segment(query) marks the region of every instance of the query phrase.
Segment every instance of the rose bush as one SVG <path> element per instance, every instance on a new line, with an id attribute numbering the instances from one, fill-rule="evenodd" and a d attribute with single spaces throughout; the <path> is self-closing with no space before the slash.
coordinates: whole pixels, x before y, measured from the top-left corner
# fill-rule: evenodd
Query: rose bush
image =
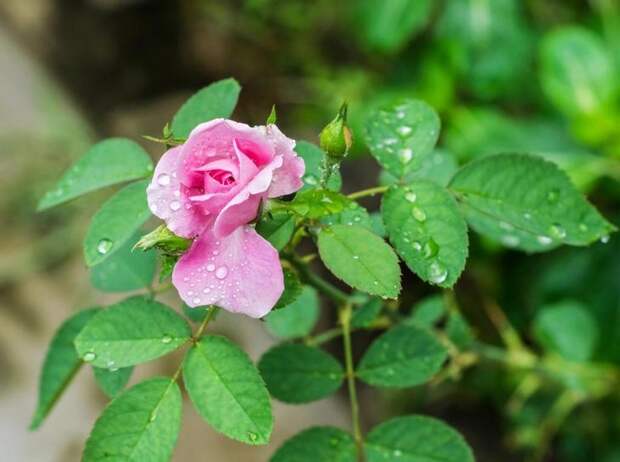
<path id="1" fill-rule="evenodd" d="M 292 193 L 301 188 L 305 162 L 294 152 L 295 141 L 285 136 L 274 124 L 253 127 L 226 119 L 216 119 L 197 126 L 184 144 L 172 148 L 164 154 L 156 167 L 152 182 L 147 189 L 149 207 L 154 214 L 165 221 L 169 229 L 179 236 L 195 239 L 193 245 L 181 258 L 175 267 L 172 280 L 184 302 L 191 307 L 215 304 L 229 311 L 242 313 L 254 317 L 262 317 L 270 311 L 284 290 L 283 275 L 277 251 L 249 225 L 256 217 L 262 201 Z"/>

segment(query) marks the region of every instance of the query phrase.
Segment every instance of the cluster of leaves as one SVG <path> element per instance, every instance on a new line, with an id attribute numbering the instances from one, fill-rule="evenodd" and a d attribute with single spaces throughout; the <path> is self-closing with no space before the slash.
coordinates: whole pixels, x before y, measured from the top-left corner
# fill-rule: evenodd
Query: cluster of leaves
<path id="1" fill-rule="evenodd" d="M 505 154 L 478 159 L 447 175 L 435 149 L 440 129 L 439 116 L 425 102 L 407 99 L 378 109 L 367 119 L 364 139 L 370 151 L 384 169 L 385 184 L 347 196 L 339 192 L 342 181 L 338 172 L 324 172 L 324 152 L 309 142 L 299 142 L 296 149 L 306 162 L 305 185 L 293 200 L 268 202 L 256 226 L 258 231 L 280 251 L 285 269 L 285 291 L 273 312 L 265 318 L 268 331 L 285 341 L 266 352 L 256 367 L 245 353 L 228 338 L 204 333 L 209 322 L 215 318 L 217 307 L 183 308 L 182 314 L 154 299 L 169 284 L 153 288 L 157 256 L 147 234 L 141 241 L 147 252 L 131 252 L 150 214 L 144 193 L 153 169 L 150 158 L 136 143 L 121 138 L 102 141 L 85 154 L 41 201 L 39 209 L 46 209 L 105 186 L 132 181 L 104 203 L 93 218 L 84 240 L 84 255 L 94 286 L 106 292 L 147 291 L 110 305 L 80 311 L 63 324 L 52 341 L 42 372 L 38 405 L 31 427 L 38 428 L 81 365 L 89 364 L 101 389 L 113 399 L 95 424 L 84 450 L 84 461 L 111 459 L 165 461 L 171 457 L 181 423 L 182 401 L 178 380 L 181 375 L 189 398 L 205 421 L 218 431 L 235 440 L 254 445 L 268 443 L 273 426 L 270 396 L 287 403 L 307 403 L 335 393 L 346 379 L 354 409 L 353 435 L 338 428 L 320 427 L 308 429 L 286 442 L 273 456 L 272 461 L 353 461 L 365 456 L 369 462 L 392 460 L 401 456 L 416 460 L 431 456 L 449 462 L 473 461 L 473 454 L 459 433 L 434 418 L 417 415 L 389 419 L 362 436 L 355 395 L 355 380 L 380 388 L 408 388 L 426 383 L 449 371 L 475 341 L 460 313 L 434 297 L 404 316 L 390 311 L 386 300 L 398 298 L 401 291 L 401 261 L 422 280 L 443 288 L 451 288 L 464 270 L 468 253 L 468 227 L 508 247 L 537 253 L 563 245 L 583 246 L 607 237 L 615 228 L 592 207 L 557 166 L 535 155 Z M 541 312 L 535 332 L 541 343 L 570 361 L 585 361 L 595 348 L 596 335 L 578 306 L 562 305 Z M 193 96 L 177 113 L 161 141 L 169 145 L 182 141 L 192 127 L 209 118 L 231 116 L 239 94 L 239 85 L 230 79 L 210 85 Z M 134 366 L 163 356 L 186 346 L 185 359 L 172 377 L 152 378 L 125 389 Z M 304 237 L 313 241 L 327 270 L 357 292 L 347 293 L 321 278 L 295 248 Z M 169 258 L 185 250 L 187 242 L 155 229 L 162 256 L 161 281 L 169 276 Z M 339 327 L 312 336 L 320 311 L 319 294 L 331 299 L 339 309 Z M 351 351 L 352 331 L 384 329 L 354 366 Z M 579 344 L 557 335 L 552 326 L 568 316 L 576 320 L 589 339 Z M 345 365 L 321 347 L 326 341 L 343 336 Z M 380 214 L 370 214 L 356 199 L 383 192 Z M 445 329 L 436 327 L 446 317 Z"/>

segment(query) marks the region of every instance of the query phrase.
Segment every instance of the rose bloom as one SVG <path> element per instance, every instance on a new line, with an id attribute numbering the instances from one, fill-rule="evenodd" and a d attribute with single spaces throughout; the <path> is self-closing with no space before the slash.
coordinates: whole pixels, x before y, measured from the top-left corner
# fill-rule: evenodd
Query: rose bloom
<path id="1" fill-rule="evenodd" d="M 261 202 L 269 198 L 290 194 L 301 188 L 304 162 L 294 151 L 295 142 L 287 137 L 274 125 L 252 127 L 229 120 L 217 119 L 198 125 L 190 134 L 186 142 L 167 151 L 159 161 L 147 191 L 148 202 L 152 213 L 164 220 L 171 231 L 180 236 L 194 239 L 192 246 L 178 261 L 172 275 L 172 281 L 184 302 L 191 307 L 214 304 L 232 312 L 238 312 L 254 317 L 261 317 L 268 313 L 282 294 L 284 287 L 282 270 L 277 250 L 258 234 L 250 223 L 256 218 Z"/>

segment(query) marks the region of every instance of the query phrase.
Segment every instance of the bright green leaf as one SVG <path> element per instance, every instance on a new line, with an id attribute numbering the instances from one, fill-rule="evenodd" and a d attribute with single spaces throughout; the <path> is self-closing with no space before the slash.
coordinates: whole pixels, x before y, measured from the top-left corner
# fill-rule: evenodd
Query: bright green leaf
<path id="1" fill-rule="evenodd" d="M 319 302 L 316 290 L 309 286 L 304 286 L 298 298 L 283 308 L 273 311 L 267 315 L 265 319 L 267 330 L 273 335 L 282 339 L 289 339 L 303 337 L 310 333 L 318 320 L 319 314 Z"/>
<path id="2" fill-rule="evenodd" d="M 256 231 L 269 242 L 279 251 L 283 249 L 290 240 L 295 229 L 295 217 L 291 214 L 284 212 L 279 212 L 281 213 L 264 214 L 258 222 L 256 226 Z"/>
<path id="3" fill-rule="evenodd" d="M 219 336 L 206 336 L 193 346 L 188 352 L 183 364 L 183 375 L 187 391 L 194 405 L 201 416 L 218 431 L 233 439 L 253 445 L 265 444 L 269 441 L 273 425 L 270 398 L 264 383 L 255 367 L 243 350 L 226 338 Z"/>
<path id="4" fill-rule="evenodd" d="M 148 179 L 128 185 L 109 199 L 94 216 L 85 237 L 84 244 L 84 254 L 87 266 L 93 266 L 99 264 L 119 250 L 137 231 L 151 215 L 146 198 L 146 188 L 148 184 Z"/>
<path id="5" fill-rule="evenodd" d="M 185 320 L 169 307 L 150 299 L 141 297 L 132 297 L 109 307 L 92 318 L 74 341 L 79 356 L 96 367 L 110 368 L 125 367 L 152 360 L 171 352 L 189 340 L 191 333 L 189 326 Z"/>
<path id="6" fill-rule="evenodd" d="M 547 97 L 560 111 L 569 116 L 584 114 L 591 114 L 608 108 L 618 95 L 617 74 L 610 54 L 602 40 L 593 33 L 585 29 L 577 27 L 564 27 L 549 33 L 543 40 L 541 50 L 541 65 L 540 77 L 543 89 Z"/>
<path id="7" fill-rule="evenodd" d="M 182 396 L 176 381 L 169 378 L 158 377 L 142 382 L 127 390 L 112 401 L 97 420 L 93 429 L 86 443 L 82 459 L 83 462 L 97 462 L 103 460 L 112 460 L 132 462 L 169 462 L 180 430 L 182 409 Z"/>
<path id="8" fill-rule="evenodd" d="M 152 161 L 146 152 L 137 144 L 131 140 L 119 138 L 111 138 L 95 145 L 68 170 L 54 188 L 47 193 L 38 204 L 38 210 L 44 210 L 75 198 L 86 193 L 114 184 L 147 177 L 152 174 L 153 168 Z"/>
<path id="9" fill-rule="evenodd" d="M 303 431 L 286 441 L 276 452 L 269 462 L 357 462 L 357 457 L 355 443 L 352 437 L 347 433 L 340 429 L 331 427 L 314 427 Z"/>
<path id="10" fill-rule="evenodd" d="M 534 321 L 534 335 L 541 346 L 547 351 L 556 353 L 571 361 L 585 361 L 590 360 L 596 350 L 599 337 L 598 327 L 594 318 L 587 307 L 576 301 L 568 300 L 551 305 L 543 306 L 538 312 Z"/>
<path id="11" fill-rule="evenodd" d="M 306 141 L 298 141 L 295 147 L 297 154 L 304 159 L 305 165 L 305 172 L 303 177 L 304 185 L 300 191 L 303 191 L 317 187 L 320 181 L 325 154 L 319 147 Z M 342 180 L 340 172 L 335 172 L 330 177 L 327 183 L 327 188 L 335 191 L 339 191 L 342 185 Z"/>
<path id="12" fill-rule="evenodd" d="M 321 189 L 305 190 L 298 193 L 293 201 L 281 203 L 278 205 L 308 219 L 320 219 L 327 216 L 343 212 L 348 207 L 350 207 L 353 201 L 340 193 L 333 191 Z"/>
<path id="13" fill-rule="evenodd" d="M 350 199 L 349 198 L 343 210 L 337 213 L 325 216 L 320 221 L 324 224 L 330 226 L 336 224 L 361 226 L 374 232 L 373 225 L 369 214 L 367 210 L 356 202 Z"/>
<path id="14" fill-rule="evenodd" d="M 364 43 L 370 48 L 385 52 L 393 52 L 399 49 L 415 34 L 422 29 L 429 19 L 433 4 L 432 0 L 394 0 L 378 2 L 374 0 L 357 0 L 356 5 L 357 9 L 356 14 L 360 35 Z"/>
<path id="15" fill-rule="evenodd" d="M 54 335 L 49 347 L 42 369 L 39 384 L 38 404 L 29 428 L 33 430 L 39 427 L 71 381 L 83 363 L 75 352 L 74 341 L 76 337 L 91 318 L 98 312 L 100 308 L 94 308 L 79 312 L 64 322 Z"/>
<path id="16" fill-rule="evenodd" d="M 400 269 L 397 258 L 390 246 L 386 244 L 384 240 L 362 227 L 343 225 L 335 225 L 321 231 L 318 238 L 318 248 L 322 261 L 334 275 L 352 287 L 373 295 L 394 298 L 400 293 Z"/>
<path id="17" fill-rule="evenodd" d="M 435 149 L 432 154 L 423 158 L 420 168 L 417 170 L 409 172 L 403 179 L 402 183 L 407 184 L 414 181 L 423 179 L 432 181 L 441 186 L 447 186 L 451 179 L 458 169 L 458 163 L 455 156 L 451 153 L 443 149 Z M 399 179 L 387 171 L 383 169 L 380 174 L 379 181 L 379 185 L 390 185 L 400 183 Z"/>
<path id="18" fill-rule="evenodd" d="M 444 287 L 452 287 L 464 269 L 468 253 L 468 243 L 467 226 L 454 199 L 447 190 L 428 180 L 420 180 L 403 187 L 391 187 L 383 197 L 382 208 L 382 215 L 390 241 L 409 268 L 425 281 Z"/>
<path id="19" fill-rule="evenodd" d="M 117 396 L 126 386 L 130 378 L 133 371 L 133 367 L 114 369 L 101 368 L 93 367 L 92 369 L 96 381 L 99 387 L 108 397 L 113 398 Z"/>
<path id="20" fill-rule="evenodd" d="M 542 251 L 551 249 L 561 244 L 585 245 L 604 237 L 616 229 L 600 215 L 573 186 L 566 175 L 553 164 L 538 157 L 518 154 L 503 154 L 486 157 L 472 162 L 460 169 L 450 184 L 450 189 L 454 192 L 469 223 L 477 232 L 499 241 L 509 247 L 519 248 L 528 251 Z"/>
<path id="21" fill-rule="evenodd" d="M 455 430 L 437 419 L 418 415 L 394 418 L 375 427 L 368 433 L 365 443 L 367 462 L 392 462 L 396 460 L 403 462 L 474 462 L 473 453 L 464 438 Z"/>
<path id="22" fill-rule="evenodd" d="M 289 403 L 304 403 L 321 399 L 333 393 L 341 386 L 344 376 L 344 372 L 340 363 L 329 354 L 317 348 L 307 346 L 300 344 L 282 344 L 267 351 L 261 358 L 258 365 L 261 374 L 272 396 L 281 401 Z"/>
<path id="23" fill-rule="evenodd" d="M 144 288 L 150 285 L 153 279 L 156 268 L 156 260 L 157 256 L 154 251 L 145 252 L 141 251 L 131 251 L 137 239 L 137 235 L 133 238 L 129 240 L 111 257 L 90 269 L 90 280 L 92 285 L 98 289 L 107 292 L 119 292 L 130 291 Z"/>
<path id="24" fill-rule="evenodd" d="M 230 117 L 236 106 L 241 88 L 235 79 L 230 78 L 215 82 L 197 92 L 187 100 L 175 115 L 172 121 L 172 131 L 175 137 L 180 138 L 187 138 L 192 130 L 198 125 L 216 118 L 226 118 Z"/>
<path id="25" fill-rule="evenodd" d="M 383 334 L 372 343 L 360 361 L 356 373 L 359 378 L 370 385 L 392 388 L 410 387 L 424 383 L 439 371 L 447 355 L 446 349 L 429 330 L 414 326 L 401 325 L 393 328 Z"/>
<path id="26" fill-rule="evenodd" d="M 417 100 L 405 100 L 396 105 L 374 111 L 369 117 L 365 126 L 365 140 L 372 154 L 381 165 L 385 169 L 398 178 L 402 178 L 411 172 L 419 169 L 427 157 L 432 153 L 438 138 L 440 130 L 440 120 L 434 109 L 424 102 Z"/>

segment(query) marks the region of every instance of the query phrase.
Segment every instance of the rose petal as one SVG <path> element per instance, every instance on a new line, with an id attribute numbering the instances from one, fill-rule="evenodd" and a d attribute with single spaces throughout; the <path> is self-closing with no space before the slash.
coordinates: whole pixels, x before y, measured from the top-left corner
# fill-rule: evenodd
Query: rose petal
<path id="1" fill-rule="evenodd" d="M 304 160 L 295 153 L 294 149 L 295 145 L 295 141 L 287 137 L 274 124 L 263 128 L 267 137 L 271 142 L 274 147 L 276 156 L 282 156 L 283 160 L 281 167 L 274 171 L 272 182 L 268 192 L 268 197 L 272 198 L 294 193 L 304 185 L 302 179 L 305 169 L 305 165 Z"/>
<path id="2" fill-rule="evenodd" d="M 190 238 L 200 234 L 210 220 L 210 217 L 206 216 L 203 211 L 195 207 L 187 196 L 181 192 L 181 187 L 179 179 L 179 165 L 183 148 L 179 146 L 169 150 L 162 156 L 155 169 L 153 180 L 147 188 L 148 205 L 153 214 L 165 221 L 169 229 L 179 236 Z"/>
<path id="3" fill-rule="evenodd" d="M 250 226 L 243 226 L 224 238 L 216 239 L 212 232 L 207 231 L 195 240 L 190 250 L 183 255 L 174 268 L 172 280 L 182 299 L 191 307 L 214 304 L 232 312 L 245 314 L 257 318 L 264 316 L 271 310 L 284 290 L 283 275 L 277 251 Z"/>

